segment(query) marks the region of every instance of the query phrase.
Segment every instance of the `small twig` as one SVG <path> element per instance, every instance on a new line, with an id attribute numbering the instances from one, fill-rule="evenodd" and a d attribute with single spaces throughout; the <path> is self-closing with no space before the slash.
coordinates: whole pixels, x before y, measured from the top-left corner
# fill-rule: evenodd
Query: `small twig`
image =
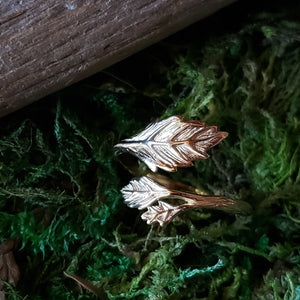
<path id="1" fill-rule="evenodd" d="M 81 286 L 98 297 L 99 299 L 104 300 L 109 300 L 109 299 L 106 292 L 101 288 L 98 287 L 94 285 L 90 282 L 76 275 L 68 273 L 69 272 L 63 271 L 64 275 L 72 279 L 78 283 Z"/>

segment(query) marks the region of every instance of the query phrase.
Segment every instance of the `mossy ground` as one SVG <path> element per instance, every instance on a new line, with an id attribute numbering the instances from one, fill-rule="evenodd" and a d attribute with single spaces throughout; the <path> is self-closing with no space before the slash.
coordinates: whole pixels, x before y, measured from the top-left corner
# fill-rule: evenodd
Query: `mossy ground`
<path id="1" fill-rule="evenodd" d="M 72 280 L 64 276 L 63 270 L 77 275 L 104 289 L 112 299 L 300 299 L 300 174 L 299 170 L 300 150 L 300 38 L 299 5 L 293 2 L 278 1 L 275 6 L 268 1 L 237 4 L 90 78 L 0 120 L 0 242 L 16 237 L 20 239 L 20 248 L 14 253 L 21 272 L 21 278 L 16 288 L 7 286 L 8 299 L 95 299 L 94 295 L 85 290 L 81 292 Z M 211 194 L 221 194 L 234 199 L 246 201 L 252 205 L 253 213 L 249 216 L 241 216 L 208 210 L 187 212 L 163 228 L 148 226 L 140 218 L 140 212 L 126 207 L 119 191 L 132 178 L 114 159 L 113 145 L 139 131 L 150 122 L 171 115 L 182 115 L 186 120 L 199 119 L 230 133 L 227 139 L 211 151 L 209 159 L 197 162 L 194 167 L 180 170 L 172 176 Z"/>

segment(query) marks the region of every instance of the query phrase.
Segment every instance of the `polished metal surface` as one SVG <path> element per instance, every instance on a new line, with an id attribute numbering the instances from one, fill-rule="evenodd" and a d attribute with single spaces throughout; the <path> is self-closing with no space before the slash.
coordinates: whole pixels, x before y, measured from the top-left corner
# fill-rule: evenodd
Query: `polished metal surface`
<path id="1" fill-rule="evenodd" d="M 180 213 L 188 209 L 197 208 L 212 208 L 234 213 L 248 213 L 252 210 L 248 203 L 241 201 L 233 201 L 232 199 L 220 196 L 208 195 L 200 195 L 193 187 L 185 185 L 179 182 L 173 182 L 167 177 L 157 173 L 158 169 L 162 169 L 169 172 L 176 171 L 178 167 L 184 167 L 191 166 L 194 161 L 208 158 L 209 156 L 206 151 L 220 142 L 227 136 L 227 132 L 217 131 L 217 126 L 205 126 L 204 122 L 198 121 L 194 121 L 184 122 L 181 117 L 173 116 L 164 120 L 150 124 L 147 128 L 134 136 L 121 142 L 114 147 L 117 155 L 129 153 L 135 156 L 140 160 L 144 162 L 152 172 L 147 171 L 146 175 L 130 181 L 131 182 L 120 190 L 126 203 L 129 207 L 140 209 L 138 210 L 147 209 L 140 217 L 149 224 L 157 222 L 162 226 L 168 223 L 176 216 Z M 120 159 L 120 161 L 127 170 L 134 175 L 138 176 L 137 170 L 139 169 L 131 163 L 126 162 Z"/>
<path id="2" fill-rule="evenodd" d="M 156 172 L 160 168 L 167 171 L 176 171 L 178 167 L 184 167 L 191 166 L 193 161 L 209 158 L 209 155 L 205 152 L 228 136 L 226 132 L 218 132 L 216 126 L 205 126 L 204 122 L 198 121 L 183 122 L 181 117 L 173 116 L 161 121 L 150 124 L 147 128 L 138 134 L 130 138 L 123 141 L 115 146 L 116 152 L 128 152 L 134 155 L 144 162 L 148 166 L 151 171 Z"/>

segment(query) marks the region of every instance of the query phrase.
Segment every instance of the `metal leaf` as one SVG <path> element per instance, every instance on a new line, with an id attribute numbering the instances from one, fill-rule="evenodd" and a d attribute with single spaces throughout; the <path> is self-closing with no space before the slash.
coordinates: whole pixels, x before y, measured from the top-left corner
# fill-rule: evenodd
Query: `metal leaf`
<path id="1" fill-rule="evenodd" d="M 174 182 L 165 177 L 160 176 L 157 174 L 150 174 L 151 178 L 144 176 L 138 179 L 131 180 L 130 183 L 121 190 L 126 203 L 129 207 L 138 208 L 139 210 L 147 208 L 147 211 L 142 214 L 142 219 L 147 221 L 148 225 L 158 221 L 161 226 L 169 222 L 179 213 L 187 209 L 204 208 L 211 208 L 220 210 L 231 213 L 235 213 L 248 214 L 251 210 L 251 206 L 247 203 L 243 201 L 235 201 L 226 197 L 210 195 L 202 195 L 189 191 L 180 190 L 183 189 L 188 190 L 184 184 Z M 166 202 L 169 199 L 184 201 L 184 204 L 174 206 Z M 157 201 L 159 205 L 152 205 Z M 160 201 L 163 199 L 167 199 L 164 201 Z"/>
<path id="2" fill-rule="evenodd" d="M 147 207 L 147 211 L 142 214 L 141 217 L 143 220 L 147 221 L 147 224 L 151 224 L 155 222 L 157 222 L 162 226 L 171 221 L 175 216 L 177 214 L 183 210 L 185 206 L 173 206 L 167 203 L 162 201 L 158 201 L 158 205 L 152 206 Z"/>
<path id="3" fill-rule="evenodd" d="M 133 208 L 137 208 L 141 210 L 147 207 L 158 200 L 169 196 L 170 192 L 166 188 L 161 186 L 151 179 L 145 176 L 135 180 L 131 180 L 128 185 L 121 189 L 125 202 L 128 206 Z"/>
<path id="4" fill-rule="evenodd" d="M 141 160 L 154 172 L 159 168 L 168 171 L 176 171 L 178 167 L 182 167 L 191 166 L 193 161 L 208 158 L 206 150 L 216 145 L 227 136 L 227 132 L 218 132 L 216 126 L 209 126 L 205 127 L 205 123 L 200 121 L 183 122 L 181 118 L 176 116 L 172 116 L 164 120 L 150 124 L 145 130 L 129 139 L 125 139 L 122 143 L 115 145 L 117 152 L 129 152 L 137 157 Z"/>

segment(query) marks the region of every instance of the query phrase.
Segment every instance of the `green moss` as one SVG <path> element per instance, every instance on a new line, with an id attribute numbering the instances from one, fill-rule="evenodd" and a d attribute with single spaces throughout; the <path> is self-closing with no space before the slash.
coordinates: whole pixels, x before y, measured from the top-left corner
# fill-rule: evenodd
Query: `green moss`
<path id="1" fill-rule="evenodd" d="M 21 272 L 21 279 L 16 288 L 7 286 L 9 299 L 95 299 L 94 295 L 86 291 L 80 292 L 75 283 L 63 275 L 63 270 L 77 275 L 104 289 L 111 299 L 249 299 L 298 299 L 300 282 L 299 266 L 300 192 L 299 87 L 300 77 L 299 22 L 294 20 L 294 7 L 281 3 L 280 12 L 243 11 L 242 4 L 236 4 L 219 14 L 199 23 L 103 72 L 0 120 L 0 242 L 12 238 L 20 239 L 19 250 L 14 253 Z M 119 189 L 128 183 L 130 176 L 114 158 L 113 145 L 145 127 L 150 121 L 175 114 L 183 115 L 186 120 L 196 118 L 229 132 L 227 139 L 210 152 L 210 159 L 197 162 L 193 168 L 182 169 L 171 176 L 208 193 L 219 194 L 249 202 L 254 208 L 251 216 L 237 216 L 209 210 L 187 212 L 163 229 L 146 225 L 140 218 L 139 212 L 124 205 Z M 221 28 L 212 26 L 217 21 L 225 26 Z M 232 11 L 239 17 L 232 21 Z"/>

